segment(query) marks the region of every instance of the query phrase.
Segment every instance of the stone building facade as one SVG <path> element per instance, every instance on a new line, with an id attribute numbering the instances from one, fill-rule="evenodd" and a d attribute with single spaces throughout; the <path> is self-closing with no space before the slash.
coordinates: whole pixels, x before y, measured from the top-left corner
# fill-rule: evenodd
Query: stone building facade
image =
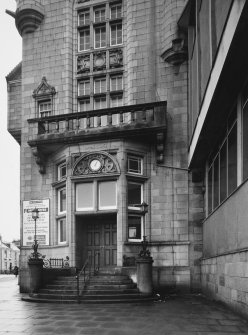
<path id="1" fill-rule="evenodd" d="M 8 117 L 8 130 L 21 145 L 21 191 L 22 209 L 20 281 L 21 291 L 29 291 L 29 275 L 27 263 L 34 237 L 34 230 L 31 212 L 36 206 L 39 210 L 38 231 L 39 251 L 47 257 L 64 258 L 68 255 L 71 267 L 81 268 L 88 256 L 93 265 L 128 273 L 136 281 L 135 258 L 140 250 L 141 240 L 146 236 L 153 261 L 153 286 L 161 291 L 176 290 L 200 291 L 225 302 L 247 316 L 247 285 L 248 281 L 247 244 L 247 119 L 248 5 L 246 0 L 207 1 L 195 0 L 129 0 L 125 1 L 99 0 L 35 0 L 18 0 L 16 12 L 11 14 L 23 39 L 23 60 L 7 77 L 9 102 Z M 148 204 L 148 211 L 143 211 L 144 204 Z"/>
<path id="2" fill-rule="evenodd" d="M 23 292 L 29 290 L 29 275 L 27 263 L 34 237 L 31 210 L 36 207 L 43 213 L 37 223 L 37 236 L 40 252 L 47 257 L 69 258 L 71 267 L 81 268 L 86 258 L 90 256 L 91 262 L 102 267 L 113 267 L 131 274 L 134 281 L 136 277 L 134 262 L 140 249 L 140 243 L 145 235 L 153 258 L 153 281 L 156 288 L 163 290 L 169 287 L 178 290 L 200 290 L 200 258 L 202 254 L 202 228 L 200 223 L 203 217 L 203 196 L 201 183 L 192 180 L 192 173 L 188 171 L 187 159 L 188 127 L 188 75 L 186 46 L 187 40 L 185 33 L 179 29 L 177 22 L 185 5 L 185 1 L 144 0 L 136 1 L 73 1 L 19 0 L 14 15 L 17 28 L 23 39 L 23 60 L 7 77 L 9 102 L 8 129 L 21 145 L 21 162 L 22 238 L 20 272 L 20 287 Z M 148 212 L 142 212 L 142 202 L 148 203 Z"/>

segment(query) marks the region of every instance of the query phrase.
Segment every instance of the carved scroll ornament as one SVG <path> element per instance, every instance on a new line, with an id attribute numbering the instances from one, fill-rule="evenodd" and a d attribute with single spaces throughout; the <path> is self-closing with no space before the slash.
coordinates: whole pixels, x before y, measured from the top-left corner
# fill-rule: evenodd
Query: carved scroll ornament
<path id="1" fill-rule="evenodd" d="M 74 176 L 83 175 L 110 174 L 119 172 L 119 168 L 116 161 L 114 159 L 111 155 L 103 153 L 99 152 L 101 153 L 88 154 L 81 157 L 77 160 L 74 166 L 73 173 Z"/>

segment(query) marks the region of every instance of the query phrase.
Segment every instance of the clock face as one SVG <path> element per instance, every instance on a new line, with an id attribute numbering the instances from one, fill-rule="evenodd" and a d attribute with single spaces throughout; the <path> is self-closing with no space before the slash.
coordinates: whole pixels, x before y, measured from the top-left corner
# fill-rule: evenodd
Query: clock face
<path id="1" fill-rule="evenodd" d="M 93 159 L 90 163 L 90 169 L 93 171 L 98 171 L 101 167 L 101 162 L 97 159 Z"/>

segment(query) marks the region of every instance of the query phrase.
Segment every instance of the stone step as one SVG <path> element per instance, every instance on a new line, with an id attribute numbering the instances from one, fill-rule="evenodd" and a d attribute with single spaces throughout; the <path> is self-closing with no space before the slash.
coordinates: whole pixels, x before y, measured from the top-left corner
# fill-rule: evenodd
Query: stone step
<path id="1" fill-rule="evenodd" d="M 139 293 L 139 290 L 136 288 L 132 288 L 130 289 L 121 289 L 117 290 L 109 289 L 101 289 L 103 290 L 97 289 L 87 289 L 85 294 L 88 295 L 95 295 L 93 296 L 100 295 L 113 295 L 124 294 L 135 293 Z"/>
<path id="2" fill-rule="evenodd" d="M 153 297 L 141 297 L 143 298 L 127 299 L 114 299 L 116 300 L 110 299 L 112 300 L 106 299 L 100 299 L 102 300 L 96 299 L 91 299 L 91 300 L 84 298 L 86 299 L 81 299 L 80 302 L 82 304 L 108 304 L 115 303 L 113 304 L 126 303 L 151 303 L 157 299 Z M 46 303 L 67 304 L 73 304 L 78 303 L 78 300 L 74 299 L 49 299 L 38 297 L 24 296 L 26 297 L 22 297 L 22 300 L 25 301 L 31 302 Z"/>
<path id="3" fill-rule="evenodd" d="M 69 294 L 73 295 L 77 295 L 77 291 L 75 288 L 74 290 L 70 289 L 53 289 L 43 288 L 39 290 L 39 293 L 46 294 L 60 294 L 64 295 L 62 294 L 71 295 Z"/>
<path id="4" fill-rule="evenodd" d="M 115 283 L 114 285 L 113 283 L 111 284 L 105 283 L 107 284 L 100 283 L 102 284 L 90 283 L 87 285 L 87 289 L 107 289 L 111 290 L 128 289 L 135 288 L 138 286 L 134 283 L 124 284 Z"/>

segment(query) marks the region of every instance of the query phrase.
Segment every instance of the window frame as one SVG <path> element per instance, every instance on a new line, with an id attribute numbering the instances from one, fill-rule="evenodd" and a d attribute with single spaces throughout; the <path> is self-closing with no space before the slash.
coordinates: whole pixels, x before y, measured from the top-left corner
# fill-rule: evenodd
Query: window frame
<path id="1" fill-rule="evenodd" d="M 67 226 L 66 217 L 62 217 L 64 218 L 59 218 L 57 221 L 57 239 L 58 245 L 62 245 L 67 243 Z M 61 223 L 66 227 L 62 227 L 62 237 L 65 233 L 65 239 L 61 240 Z"/>
<path id="2" fill-rule="evenodd" d="M 84 96 L 89 96 L 90 94 L 90 79 L 88 78 L 89 79 L 79 80 L 78 83 L 78 95 L 79 97 Z M 84 86 L 83 87 L 83 88 L 80 87 Z"/>
<path id="3" fill-rule="evenodd" d="M 40 117 L 44 117 L 51 116 L 52 112 L 52 100 L 50 99 L 46 99 L 44 100 L 38 100 L 38 112 Z M 49 107 L 51 108 L 47 109 L 41 111 L 41 106 L 45 105 L 48 104 L 51 106 Z M 44 114 L 46 115 L 43 115 Z"/>
<path id="4" fill-rule="evenodd" d="M 90 110 L 91 109 L 90 106 L 90 98 L 86 99 L 80 99 L 78 102 L 78 108 L 79 112 L 86 112 Z M 82 110 L 81 109 L 82 104 L 84 106 L 86 106 L 86 109 Z"/>
<path id="5" fill-rule="evenodd" d="M 115 46 L 124 44 L 123 43 L 123 28 L 122 21 L 118 22 L 112 23 L 111 22 L 109 31 L 110 37 L 109 35 L 110 42 L 110 46 Z M 117 28 L 120 24 L 121 28 L 121 41 L 122 42 L 118 43 L 118 28 Z M 112 36 L 113 32 L 115 36 L 114 35 L 115 39 L 114 37 L 115 42 L 113 44 L 112 41 Z M 114 33 L 113 28 L 114 27 L 116 27 L 116 29 Z"/>
<path id="6" fill-rule="evenodd" d="M 131 214 L 129 212 L 128 216 L 127 233 L 127 238 L 128 242 L 133 242 L 133 243 L 137 242 L 141 242 L 143 239 L 144 231 L 143 233 L 144 225 L 144 217 L 143 215 Z M 130 217 L 140 218 L 140 230 L 141 234 L 140 239 L 136 238 L 130 238 L 129 235 L 129 218 L 132 218 Z"/>
<path id="7" fill-rule="evenodd" d="M 94 27 L 94 49 L 97 49 L 106 48 L 107 44 L 107 35 L 106 35 L 107 33 L 106 24 L 102 25 L 99 25 L 98 27 L 98 25 Z M 99 33 L 100 31 L 99 38 L 99 42 L 96 38 L 96 31 L 99 30 L 100 30 Z M 102 38 L 102 34 L 105 34 L 105 38 Z M 101 31 L 101 29 L 103 29 L 105 30 L 104 33 Z M 97 42 L 98 43 L 98 41 L 100 46 L 96 46 Z"/>
<path id="8" fill-rule="evenodd" d="M 57 211 L 58 215 L 62 215 L 66 214 L 67 207 L 66 200 L 67 202 L 67 197 L 66 186 L 64 186 L 62 187 L 57 189 L 57 193 L 58 209 Z M 62 201 L 61 196 L 63 191 L 65 191 L 65 209 L 61 211 L 61 199 Z"/>
<path id="9" fill-rule="evenodd" d="M 128 155 L 127 158 L 127 173 L 129 173 L 135 175 L 143 175 L 144 173 L 144 161 L 143 157 L 141 157 L 133 155 Z M 134 160 L 136 159 L 141 163 L 137 163 L 140 164 L 140 172 L 135 172 L 130 170 L 129 166 L 129 162 L 130 160 Z"/>
<path id="10" fill-rule="evenodd" d="M 96 7 L 93 9 L 93 15 L 94 23 L 98 23 L 105 22 L 106 20 L 106 9 L 105 4 L 104 6 Z M 100 12 L 99 20 L 96 20 L 96 12 Z M 104 14 L 102 17 L 102 12 L 104 12 Z"/>
<path id="11" fill-rule="evenodd" d="M 59 181 L 65 179 L 67 176 L 67 170 L 66 161 L 65 161 L 61 162 L 61 163 L 57 165 L 57 180 Z M 61 171 L 64 167 L 65 169 L 65 175 L 62 174 Z"/>
<path id="12" fill-rule="evenodd" d="M 100 180 L 102 181 L 98 181 L 97 186 L 97 190 L 98 204 L 97 208 L 99 211 L 102 210 L 113 210 L 117 209 L 117 182 L 112 180 Z M 100 204 L 101 200 L 100 198 L 101 194 L 100 193 L 100 184 L 103 183 L 108 183 L 106 182 L 111 182 L 115 183 L 115 205 L 113 206 L 101 206 Z"/>
<path id="13" fill-rule="evenodd" d="M 115 3 L 117 4 L 110 5 L 110 19 L 112 20 L 121 19 L 122 17 L 122 4 L 120 3 Z M 112 11 L 113 8 L 116 8 L 117 10 L 116 9 L 117 16 L 116 14 L 113 18 Z M 118 16 L 118 9 L 117 8 L 120 7 L 120 16 Z"/>
<path id="14" fill-rule="evenodd" d="M 140 206 L 144 200 L 144 183 L 142 182 L 130 180 L 128 180 L 127 183 L 127 207 L 129 211 L 141 211 L 141 207 Z M 131 184 L 135 185 L 139 185 L 140 187 L 140 203 L 138 204 L 129 204 L 128 194 L 129 190 L 128 186 Z M 132 206 L 132 205 L 136 205 L 137 206 Z"/>
<path id="15" fill-rule="evenodd" d="M 84 9 L 86 10 L 82 10 L 78 12 L 78 25 L 79 27 L 89 25 L 90 23 L 90 13 L 89 9 Z M 80 15 L 83 14 L 84 14 L 84 20 L 83 18 L 84 23 L 82 24 L 80 24 Z M 88 14 L 88 18 L 89 16 L 88 21 L 85 17 L 85 14 Z"/>
<path id="16" fill-rule="evenodd" d="M 91 43 L 90 34 L 90 29 L 88 28 L 83 28 L 85 29 L 80 29 L 78 32 L 78 51 L 80 52 L 90 50 Z M 84 37 L 81 34 L 85 33 L 88 32 L 88 36 L 84 36 Z M 84 43 L 81 43 L 81 38 L 82 36 L 84 39 Z M 81 47 L 83 44 L 83 48 Z M 88 41 L 87 39 L 88 37 Z"/>

